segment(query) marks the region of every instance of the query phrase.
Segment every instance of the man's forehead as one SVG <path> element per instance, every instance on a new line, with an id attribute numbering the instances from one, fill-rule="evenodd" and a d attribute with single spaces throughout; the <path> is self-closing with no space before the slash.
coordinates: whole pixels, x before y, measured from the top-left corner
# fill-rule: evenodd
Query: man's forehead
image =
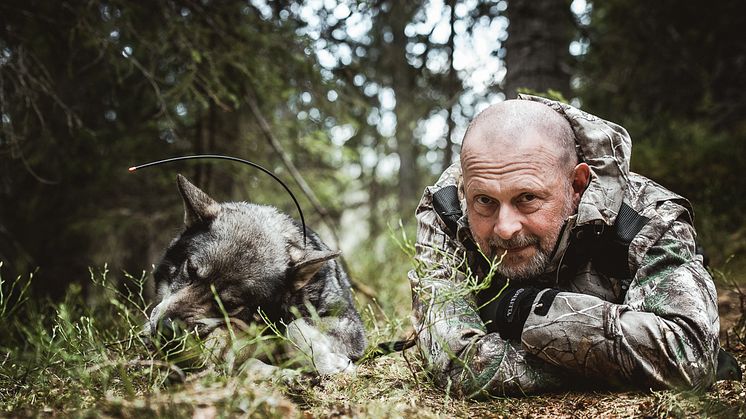
<path id="1" fill-rule="evenodd" d="M 527 127 L 520 131 L 509 132 L 479 131 L 474 132 L 468 147 L 462 150 L 461 160 L 464 170 L 468 170 L 473 167 L 493 167 L 498 170 L 505 165 L 527 162 L 543 166 L 556 167 L 562 154 L 561 149 L 557 145 L 557 141 L 549 137 L 544 133 L 531 127 Z"/>
<path id="2" fill-rule="evenodd" d="M 497 188 L 498 189 L 541 189 L 554 182 L 562 163 L 562 152 L 554 140 L 548 138 L 540 132 L 531 128 L 527 128 L 520 132 L 514 133 L 515 137 L 504 138 L 478 138 L 481 133 L 475 132 L 476 139 L 467 150 L 462 152 L 461 160 L 464 179 L 468 190 Z"/>
<path id="3" fill-rule="evenodd" d="M 533 170 L 524 168 L 495 177 L 495 176 L 476 174 L 465 179 L 465 190 L 467 190 L 472 194 L 485 194 L 489 195 L 499 191 L 511 192 L 534 191 L 544 190 L 549 186 L 553 185 L 554 176 L 546 176 L 546 172 L 539 170 Z"/>
<path id="4" fill-rule="evenodd" d="M 473 145 L 475 149 L 487 150 L 496 149 L 503 147 L 509 147 L 514 149 L 529 150 L 533 148 L 547 148 L 552 149 L 556 148 L 557 139 L 553 138 L 552 133 L 533 125 L 513 126 L 504 126 L 483 124 L 474 128 L 470 134 L 467 146 L 467 151 Z"/>

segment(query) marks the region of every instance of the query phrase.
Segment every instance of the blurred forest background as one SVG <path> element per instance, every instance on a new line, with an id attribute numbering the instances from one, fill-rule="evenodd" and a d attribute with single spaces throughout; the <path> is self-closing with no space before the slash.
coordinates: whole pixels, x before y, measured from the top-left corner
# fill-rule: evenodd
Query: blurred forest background
<path id="1" fill-rule="evenodd" d="M 570 0 L 435 0 L 415 2 L 386 0 L 232 1 L 198 0 L 137 2 L 113 0 L 61 1 L 5 0 L 0 3 L 0 258 L 5 278 L 36 271 L 35 291 L 59 297 L 70 283 L 88 283 L 90 267 L 137 273 L 150 269 L 182 223 L 182 209 L 174 178 L 180 172 L 220 200 L 245 200 L 274 205 L 298 217 L 290 197 L 266 175 L 233 163 L 188 162 L 128 173 L 131 165 L 173 156 L 200 153 L 220 153 L 246 158 L 271 169 L 296 191 L 311 226 L 321 231 L 332 247 L 341 247 L 354 271 L 363 262 L 381 275 L 396 248 L 388 231 L 402 220 L 406 230 L 414 230 L 413 210 L 423 191 L 457 155 L 467 121 L 489 104 L 515 96 L 517 89 L 549 93 L 626 127 L 633 138 L 632 169 L 691 199 L 701 240 L 715 268 L 741 273 L 746 265 L 746 225 L 743 220 L 746 197 L 746 115 L 746 4 L 736 0 L 710 2 L 619 0 L 596 1 Z M 405 280 L 404 269 L 386 278 L 355 278 L 372 287 Z M 308 185 L 293 181 L 293 165 Z"/>

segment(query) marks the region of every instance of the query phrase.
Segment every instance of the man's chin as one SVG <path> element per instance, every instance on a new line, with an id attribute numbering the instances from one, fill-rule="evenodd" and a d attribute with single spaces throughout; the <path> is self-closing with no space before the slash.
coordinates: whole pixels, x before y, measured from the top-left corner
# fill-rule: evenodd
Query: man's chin
<path id="1" fill-rule="evenodd" d="M 501 276 L 514 281 L 523 281 L 528 279 L 532 276 L 531 273 L 526 271 L 520 267 L 511 268 L 511 267 L 502 266 L 497 268 L 496 272 Z"/>

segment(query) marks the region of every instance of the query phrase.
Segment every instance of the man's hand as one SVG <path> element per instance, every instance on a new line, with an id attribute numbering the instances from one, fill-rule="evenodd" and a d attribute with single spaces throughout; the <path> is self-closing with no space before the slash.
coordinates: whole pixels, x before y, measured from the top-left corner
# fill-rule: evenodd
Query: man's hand
<path id="1" fill-rule="evenodd" d="M 495 316 L 493 320 L 496 328 L 502 338 L 508 340 L 516 340 L 520 339 L 524 324 L 529 315 L 536 297 L 543 290 L 532 287 L 524 287 L 522 288 L 514 288 L 506 290 L 500 297 L 496 305 Z M 535 309 L 536 314 L 545 314 L 549 308 L 559 291 L 554 289 L 548 289 L 542 296 Z"/>

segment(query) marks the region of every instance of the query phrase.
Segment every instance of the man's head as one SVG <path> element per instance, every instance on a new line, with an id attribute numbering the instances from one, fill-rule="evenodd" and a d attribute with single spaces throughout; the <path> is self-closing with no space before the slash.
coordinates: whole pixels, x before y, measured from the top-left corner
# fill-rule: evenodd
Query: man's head
<path id="1" fill-rule="evenodd" d="M 578 162 L 572 128 L 564 117 L 546 105 L 526 100 L 509 100 L 489 107 L 473 120 L 464 138 L 461 156 L 468 219 L 473 236 L 482 250 L 490 257 L 499 257 L 507 251 L 501 265 L 497 267 L 498 273 L 514 280 L 524 280 L 538 275 L 544 272 L 565 220 L 575 212 L 590 175 L 588 164 Z"/>

